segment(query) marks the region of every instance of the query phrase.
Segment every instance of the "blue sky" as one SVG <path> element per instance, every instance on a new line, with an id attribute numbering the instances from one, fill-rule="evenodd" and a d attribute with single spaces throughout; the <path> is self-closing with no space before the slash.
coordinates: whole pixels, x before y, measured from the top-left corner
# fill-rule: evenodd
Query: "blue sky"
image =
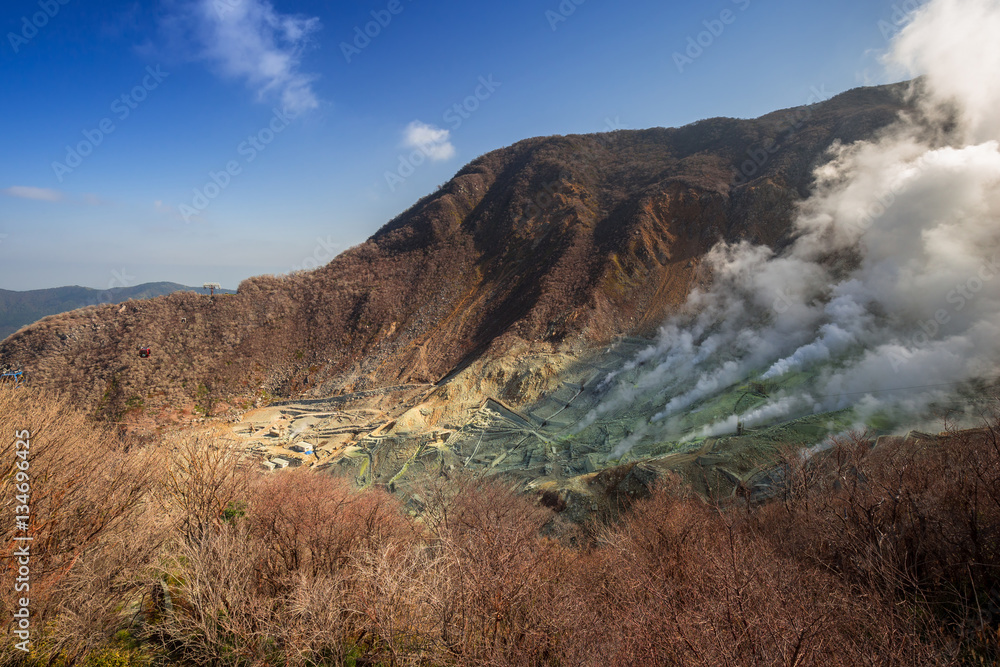
<path id="1" fill-rule="evenodd" d="M 918 1 L 846 0 L 835 4 L 780 0 L 717 0 L 695 3 L 592 0 L 510 0 L 493 3 L 416 0 L 325 2 L 317 0 L 102 0 L 8 0 L 0 11 L 0 128 L 0 288 L 21 290 L 77 284 L 100 289 L 163 280 L 199 285 L 209 280 L 234 288 L 244 277 L 314 267 L 362 240 L 479 155 L 533 136 L 681 125 L 711 116 L 752 117 L 862 85 L 894 80 L 879 64 L 889 34 Z"/>

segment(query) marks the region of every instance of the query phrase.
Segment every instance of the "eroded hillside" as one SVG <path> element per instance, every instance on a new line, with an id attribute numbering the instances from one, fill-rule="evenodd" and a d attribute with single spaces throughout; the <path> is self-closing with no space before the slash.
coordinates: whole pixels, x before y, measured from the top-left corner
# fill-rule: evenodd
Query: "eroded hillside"
<path id="1" fill-rule="evenodd" d="M 66 394 L 77 404 L 102 418 L 152 423 L 173 418 L 182 408 L 217 414 L 229 407 L 244 409 L 276 396 L 327 396 L 393 386 L 431 384 L 467 367 L 483 368 L 507 354 L 576 353 L 622 335 L 647 335 L 685 299 L 694 283 L 710 278 L 698 270 L 701 256 L 720 240 L 745 240 L 777 246 L 787 242 L 796 202 L 807 192 L 812 171 L 832 143 L 872 137 L 904 108 L 901 87 L 857 89 L 817 105 L 771 114 L 755 120 L 713 119 L 683 127 L 531 139 L 485 155 L 463 168 L 451 181 L 384 226 L 372 238 L 315 271 L 284 277 L 264 276 L 243 281 L 237 294 L 211 297 L 180 293 L 147 301 L 88 308 L 48 318 L 5 340 L 0 348 L 3 361 L 24 367 L 38 384 Z M 535 399 L 546 387 L 512 372 L 488 388 L 520 405 Z M 138 357 L 139 346 L 152 346 L 151 358 Z"/>

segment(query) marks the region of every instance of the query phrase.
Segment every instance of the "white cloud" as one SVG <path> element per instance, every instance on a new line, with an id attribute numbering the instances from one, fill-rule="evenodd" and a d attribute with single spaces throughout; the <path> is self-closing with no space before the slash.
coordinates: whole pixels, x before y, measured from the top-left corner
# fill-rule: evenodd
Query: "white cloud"
<path id="1" fill-rule="evenodd" d="M 415 120 L 408 125 L 404 132 L 404 147 L 418 149 L 424 153 L 433 161 L 440 161 L 449 159 L 455 155 L 455 147 L 449 142 L 450 131 Z"/>
<path id="2" fill-rule="evenodd" d="M 55 202 L 63 200 L 63 194 L 56 190 L 51 189 L 26 186 L 11 186 L 0 191 L 9 196 L 34 200 Z"/>
<path id="3" fill-rule="evenodd" d="M 256 91 L 258 99 L 279 98 L 286 112 L 297 113 L 318 108 L 318 99 L 311 85 L 319 76 L 301 71 L 301 57 L 313 34 L 321 28 L 319 19 L 279 13 L 267 0 L 193 0 L 177 6 L 177 11 L 164 22 L 167 29 L 183 33 L 172 37 L 178 38 L 180 47 L 194 39 L 196 57 L 211 62 L 223 76 L 244 80 L 248 86 Z"/>

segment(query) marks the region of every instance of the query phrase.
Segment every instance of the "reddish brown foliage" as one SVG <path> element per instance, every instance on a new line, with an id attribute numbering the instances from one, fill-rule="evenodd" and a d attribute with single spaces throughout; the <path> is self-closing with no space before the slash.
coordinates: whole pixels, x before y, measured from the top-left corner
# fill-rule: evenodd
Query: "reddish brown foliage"
<path id="1" fill-rule="evenodd" d="M 186 293 L 118 306 L 93 307 L 45 319 L 6 340 L 0 348 L 0 361 L 24 365 L 38 384 L 68 390 L 76 404 L 108 420 L 157 418 L 157 409 L 195 405 L 210 412 L 217 404 L 247 405 L 263 394 L 291 395 L 307 374 L 328 393 L 410 382 L 436 381 L 463 362 L 484 355 L 497 356 L 520 342 L 544 351 L 557 344 L 603 342 L 618 334 L 649 334 L 688 296 L 700 257 L 719 240 L 780 244 L 787 236 L 796 200 L 806 191 L 814 164 L 835 138 L 847 142 L 869 137 L 903 108 L 893 88 L 856 90 L 817 106 L 795 136 L 796 149 L 776 153 L 750 184 L 733 186 L 734 170 L 747 159 L 748 150 L 782 141 L 783 116 L 752 120 L 714 119 L 679 128 L 527 140 L 484 156 L 467 165 L 446 185 L 386 225 L 364 244 L 346 251 L 323 268 L 285 277 L 263 276 L 243 281 L 238 294 L 210 297 Z M 139 359 L 138 346 L 153 346 L 150 359 Z"/>
<path id="2" fill-rule="evenodd" d="M 37 477 L 34 533 L 38 559 L 32 562 L 33 607 L 40 656 L 75 658 L 127 626 L 184 664 L 344 664 L 350 654 L 381 664 L 533 665 L 937 665 L 988 662 L 1000 658 L 1000 447 L 998 427 L 933 439 L 885 440 L 877 447 L 859 435 L 806 462 L 790 456 L 788 494 L 762 506 L 713 507 L 674 480 L 631 508 L 618 522 L 590 532 L 597 538 L 584 549 L 543 536 L 554 514 L 535 497 L 515 493 L 497 480 L 431 478 L 415 492 L 420 518 L 408 516 L 395 498 L 381 491 L 356 493 L 337 479 L 301 470 L 249 479 L 228 465 L 219 441 L 179 447 L 152 465 L 153 450 L 122 450 L 117 440 L 90 434 L 88 424 L 66 411 L 33 408 L 37 394 L 0 391 L 0 419 L 8 430 L 27 417 L 43 445 L 31 466 Z M 9 548 L 2 586 L 12 591 Z M 17 657 L 8 643 L 4 659 Z"/>

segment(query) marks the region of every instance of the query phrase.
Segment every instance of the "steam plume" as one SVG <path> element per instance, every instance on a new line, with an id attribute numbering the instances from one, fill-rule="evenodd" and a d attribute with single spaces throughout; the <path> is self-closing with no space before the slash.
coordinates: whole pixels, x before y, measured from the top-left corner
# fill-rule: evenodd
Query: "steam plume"
<path id="1" fill-rule="evenodd" d="M 794 243 L 782 254 L 746 243 L 716 246 L 706 258 L 713 277 L 712 288 L 693 292 L 683 312 L 663 325 L 658 341 L 622 370 L 639 374 L 627 383 L 613 378 L 605 400 L 581 423 L 580 428 L 639 399 L 658 401 L 659 409 L 650 421 L 670 433 L 685 410 L 755 374 L 780 385 L 793 374 L 803 375 L 794 392 L 775 391 L 763 406 L 722 420 L 686 437 L 732 432 L 739 420 L 750 426 L 780 417 L 851 408 L 860 423 L 879 412 L 905 419 L 924 414 L 933 402 L 950 399 L 962 385 L 980 379 L 995 380 L 1000 373 L 1000 89 L 1000 50 L 995 47 L 1000 30 L 1000 4 L 994 0 L 932 0 L 897 37 L 885 61 L 890 68 L 922 77 L 914 85 L 920 112 L 901 118 L 876 140 L 830 147 L 831 159 L 817 171 L 814 191 L 796 216 Z M 619 456 L 638 438 L 619 444 Z"/>

